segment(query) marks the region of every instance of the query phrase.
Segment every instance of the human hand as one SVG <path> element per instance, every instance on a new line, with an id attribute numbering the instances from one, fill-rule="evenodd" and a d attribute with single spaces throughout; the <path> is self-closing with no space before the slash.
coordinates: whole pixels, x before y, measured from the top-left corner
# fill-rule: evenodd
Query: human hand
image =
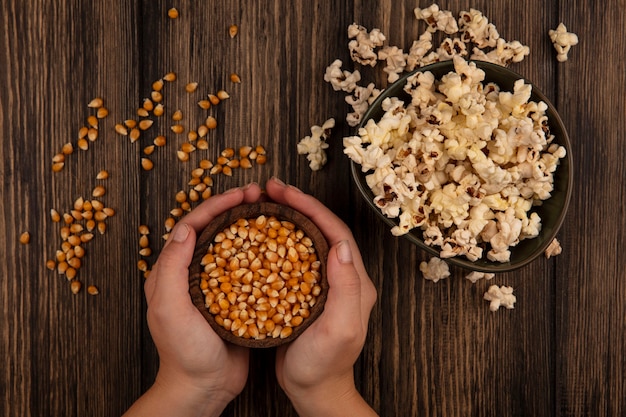
<path id="1" fill-rule="evenodd" d="M 197 235 L 212 220 L 221 213 L 242 203 L 258 201 L 261 191 L 257 184 L 251 184 L 245 187 L 232 189 L 220 195 L 213 196 L 185 216 L 174 228 L 145 283 L 148 325 L 159 354 L 159 370 L 153 387 L 132 406 L 127 415 L 175 415 L 179 416 L 194 415 L 218 415 L 233 398 L 241 392 L 247 380 L 249 355 L 247 349 L 225 343 L 213 330 L 193 304 L 189 296 L 188 269 L 192 259 Z"/>
<path id="2" fill-rule="evenodd" d="M 292 207 L 309 217 L 320 229 L 328 241 L 330 248 L 327 265 L 327 274 L 329 290 L 323 313 L 302 335 L 289 344 L 278 348 L 276 366 L 278 382 L 291 400 L 300 416 L 375 415 L 374 411 L 367 405 L 355 388 L 353 367 L 364 345 L 371 310 L 376 300 L 376 291 L 364 267 L 358 247 L 349 228 L 335 215 L 319 201 L 295 188 L 273 179 L 266 184 L 267 195 L 274 201 Z"/>

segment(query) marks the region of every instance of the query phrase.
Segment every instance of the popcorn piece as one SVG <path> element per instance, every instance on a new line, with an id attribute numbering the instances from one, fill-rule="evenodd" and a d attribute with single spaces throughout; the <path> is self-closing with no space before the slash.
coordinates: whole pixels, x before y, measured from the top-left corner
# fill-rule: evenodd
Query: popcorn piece
<path id="1" fill-rule="evenodd" d="M 474 60 L 482 60 L 494 63 L 498 65 L 507 66 L 513 63 L 521 62 L 524 58 L 524 57 L 529 55 L 530 51 L 529 47 L 522 44 L 518 41 L 506 42 L 503 38 L 499 38 L 496 42 L 496 48 L 486 53 L 482 50 L 476 47 L 473 49 L 473 53 L 470 58 Z"/>
<path id="2" fill-rule="evenodd" d="M 547 259 L 548 259 L 553 256 L 556 256 L 562 253 L 562 248 L 559 241 L 555 238 L 554 238 L 544 252 Z"/>
<path id="3" fill-rule="evenodd" d="M 561 22 L 555 30 L 549 30 L 548 34 L 552 42 L 554 47 L 557 52 L 557 59 L 559 62 L 563 62 L 567 61 L 570 48 L 578 43 L 578 38 L 576 34 L 567 31 L 566 26 Z"/>
<path id="4" fill-rule="evenodd" d="M 353 127 L 358 125 L 361 121 L 362 117 L 369 107 L 374 98 L 380 94 L 380 90 L 376 89 L 374 83 L 370 83 L 367 87 L 356 86 L 352 95 L 345 98 L 346 102 L 352 106 L 353 112 L 348 114 L 346 118 L 349 125 Z"/>
<path id="5" fill-rule="evenodd" d="M 351 94 L 357 87 L 357 84 L 361 78 L 360 72 L 357 70 L 351 73 L 348 71 L 341 69 L 342 61 L 337 58 L 332 64 L 327 67 L 324 76 L 324 81 L 329 82 L 335 91 L 341 90 Z"/>
<path id="6" fill-rule="evenodd" d="M 497 311 L 501 306 L 505 307 L 508 309 L 513 309 L 517 298 L 513 294 L 513 287 L 503 286 L 499 287 L 496 285 L 492 285 L 484 295 L 484 299 L 490 302 L 490 310 L 493 312 Z"/>
<path id="7" fill-rule="evenodd" d="M 402 50 L 394 46 L 387 46 L 378 51 L 378 60 L 385 60 L 387 64 L 382 70 L 388 74 L 388 82 L 392 83 L 398 80 L 400 73 L 404 72 L 407 62 L 406 60 L 407 56 Z"/>
<path id="8" fill-rule="evenodd" d="M 479 48 L 496 47 L 496 42 L 500 36 L 495 26 L 479 11 L 471 8 L 470 11 L 461 11 L 459 19 L 459 32 L 461 32 L 463 41 L 466 42 L 472 42 Z"/>
<path id="9" fill-rule="evenodd" d="M 438 5 L 433 4 L 426 8 L 422 9 L 418 7 L 414 9 L 414 14 L 417 19 L 425 21 L 428 25 L 427 30 L 431 32 L 441 31 L 451 35 L 458 32 L 459 28 L 456 20 L 450 11 L 443 11 L 439 9 Z"/>
<path id="10" fill-rule="evenodd" d="M 422 60 L 433 46 L 432 41 L 432 32 L 427 31 L 420 35 L 418 40 L 414 41 L 410 48 L 406 58 L 407 65 L 405 70 L 411 71 L 422 66 Z"/>
<path id="11" fill-rule="evenodd" d="M 449 277 L 450 275 L 449 267 L 447 263 L 439 258 L 433 257 L 427 262 L 423 260 L 420 264 L 420 271 L 422 272 L 425 279 L 430 280 L 436 283 L 441 279 Z"/>
<path id="12" fill-rule="evenodd" d="M 377 55 L 374 51 L 375 48 L 382 46 L 386 38 L 380 31 L 379 29 L 374 29 L 368 33 L 367 29 L 360 25 L 354 23 L 348 27 L 348 38 L 353 40 L 348 42 L 348 47 L 352 61 L 365 65 L 375 66 L 377 62 Z"/>
<path id="13" fill-rule="evenodd" d="M 468 274 L 465 278 L 472 282 L 474 284 L 481 279 L 490 280 L 496 275 L 493 273 L 488 273 L 477 271 L 472 271 L 472 272 Z"/>
<path id="14" fill-rule="evenodd" d="M 467 48 L 465 43 L 459 38 L 445 38 L 437 50 L 437 53 L 440 61 L 449 60 L 456 56 L 467 56 L 468 54 Z"/>
<path id="15" fill-rule="evenodd" d="M 335 125 L 335 119 L 329 118 L 321 127 L 316 125 L 311 127 L 311 136 L 304 137 L 297 145 L 297 150 L 299 154 L 306 154 L 309 162 L 309 167 L 314 171 L 320 170 L 327 163 L 327 156 L 325 151 L 328 147 L 328 143 L 326 141 L 330 135 L 330 131 Z"/>

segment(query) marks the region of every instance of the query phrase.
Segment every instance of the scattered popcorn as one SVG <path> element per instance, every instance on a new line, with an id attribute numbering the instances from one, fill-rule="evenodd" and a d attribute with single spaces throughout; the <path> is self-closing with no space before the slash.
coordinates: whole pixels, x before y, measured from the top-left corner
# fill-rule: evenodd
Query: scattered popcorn
<path id="1" fill-rule="evenodd" d="M 309 167 L 314 171 L 320 170 L 327 163 L 327 156 L 325 151 L 328 147 L 328 143 L 326 141 L 330 135 L 331 130 L 335 125 L 335 120 L 331 118 L 324 122 L 324 123 L 321 127 L 316 125 L 311 127 L 311 136 L 307 136 L 300 140 L 297 146 L 298 154 L 306 154 L 309 162 Z"/>
<path id="2" fill-rule="evenodd" d="M 341 69 L 342 61 L 337 58 L 331 65 L 327 67 L 324 77 L 324 81 L 329 82 L 335 91 L 341 90 L 351 94 L 357 87 L 357 83 L 361 80 L 360 72 L 356 69 L 353 73 Z"/>
<path id="3" fill-rule="evenodd" d="M 470 273 L 464 277 L 474 284 L 481 279 L 490 280 L 496 275 L 493 273 L 488 273 L 476 271 L 474 271 Z"/>
<path id="4" fill-rule="evenodd" d="M 544 253 L 547 259 L 551 257 L 556 256 L 562 253 L 562 248 L 559 241 L 558 241 L 555 237 L 546 249 Z"/>
<path id="5" fill-rule="evenodd" d="M 450 11 L 444 11 L 440 10 L 437 4 L 433 4 L 427 8 L 421 9 L 418 7 L 413 10 L 416 18 L 424 21 L 429 25 L 427 30 L 431 32 L 440 31 L 450 34 L 457 33 L 459 29 L 456 20 Z"/>
<path id="6" fill-rule="evenodd" d="M 468 55 L 466 44 L 458 38 L 445 38 L 442 42 L 437 50 L 438 60 L 442 61 L 445 60 L 449 60 L 456 56 L 462 56 L 464 57 Z"/>
<path id="7" fill-rule="evenodd" d="M 352 95 L 345 98 L 346 102 L 352 106 L 353 112 L 349 113 L 346 118 L 349 125 L 353 127 L 358 125 L 373 100 L 380 94 L 380 90 L 376 89 L 374 83 L 371 83 L 366 87 L 357 86 Z"/>
<path id="8" fill-rule="evenodd" d="M 474 48 L 471 57 L 474 60 L 483 60 L 503 66 L 507 66 L 513 63 L 521 62 L 524 58 L 524 57 L 529 55 L 530 51 L 529 47 L 522 44 L 518 41 L 507 42 L 503 39 L 499 38 L 496 43 L 496 48 L 486 53 L 478 48 Z"/>
<path id="9" fill-rule="evenodd" d="M 398 237 L 416 228 L 421 229 L 426 244 L 440 246 L 440 258 L 463 256 L 472 262 L 485 256 L 492 261 L 507 262 L 510 258 L 510 248 L 524 239 L 536 237 L 541 229 L 541 218 L 530 209 L 551 196 L 554 181 L 553 174 L 565 152 L 564 147 L 551 143 L 553 138 L 548 129 L 545 103 L 530 101 L 532 86 L 520 79 L 514 85 L 513 92 L 502 91 L 493 83 L 483 84 L 485 73 L 474 64 L 456 55 L 453 59 L 455 70 L 436 81 L 431 72 L 418 72 L 407 79 L 405 90 L 412 98 L 407 104 L 396 98 L 387 98 L 381 105 L 385 113 L 378 122 L 371 119 L 358 131 L 358 135 L 344 138 L 344 153 L 367 173 L 366 181 L 374 195 L 374 203 L 388 218 L 398 218 L 398 224 L 390 231 Z"/>
<path id="10" fill-rule="evenodd" d="M 513 309 L 517 298 L 513 294 L 513 287 L 503 286 L 499 287 L 496 285 L 492 285 L 484 295 L 484 299 L 490 302 L 490 310 L 493 312 L 497 311 L 501 306 L 505 307 L 508 309 Z"/>
<path id="11" fill-rule="evenodd" d="M 410 49 L 406 59 L 407 63 L 406 70 L 408 71 L 412 71 L 416 68 L 418 68 L 423 65 L 422 63 L 424 58 L 428 52 L 433 47 L 432 40 L 432 32 L 427 31 L 420 35 L 418 40 L 414 41 Z"/>
<path id="12" fill-rule="evenodd" d="M 386 38 L 380 31 L 379 29 L 374 29 L 368 33 L 367 29 L 360 25 L 354 23 L 348 27 L 348 38 L 352 40 L 349 42 L 348 47 L 352 61 L 365 65 L 375 66 L 377 62 L 377 55 L 374 49 L 383 45 Z"/>
<path id="13" fill-rule="evenodd" d="M 378 60 L 386 60 L 387 66 L 382 69 L 388 74 L 388 82 L 392 83 L 398 80 L 400 73 L 404 72 L 406 65 L 407 54 L 404 53 L 403 50 L 396 47 L 387 46 L 378 51 Z"/>
<path id="14" fill-rule="evenodd" d="M 559 62 L 563 62 L 567 61 L 568 57 L 569 50 L 571 49 L 571 46 L 578 44 L 578 38 L 576 34 L 568 32 L 566 26 L 562 23 L 560 23 L 555 30 L 549 30 L 548 34 L 552 42 L 554 47 L 557 52 L 557 59 Z"/>
<path id="15" fill-rule="evenodd" d="M 450 275 L 449 267 L 447 263 L 441 259 L 436 257 L 432 257 L 428 262 L 424 261 L 420 262 L 420 271 L 422 272 L 425 279 L 430 280 L 436 283 L 441 279 L 449 277 Z"/>
<path id="16" fill-rule="evenodd" d="M 472 42 L 479 48 L 496 47 L 496 42 L 500 36 L 495 26 L 479 11 L 471 8 L 470 11 L 461 11 L 459 19 L 459 32 L 461 32 L 463 41 L 466 42 Z"/>
<path id="17" fill-rule="evenodd" d="M 403 73 L 437 62 L 460 56 L 476 60 L 482 60 L 505 66 L 521 61 L 530 51 L 528 47 L 517 41 L 508 42 L 501 38 L 495 26 L 479 10 L 462 11 L 457 20 L 450 11 L 442 10 L 435 3 L 426 8 L 414 8 L 415 18 L 425 21 L 428 27 L 410 46 L 407 54 L 402 48 L 385 44 L 386 38 L 377 27 L 369 31 L 364 27 L 355 23 L 348 26 L 348 47 L 352 61 L 358 64 L 374 67 L 379 61 L 386 62 L 382 70 L 387 74 L 387 82 L 392 83 L 399 79 Z M 324 80 L 330 83 L 335 91 L 345 91 L 348 95 L 345 100 L 354 108 L 346 116 L 347 123 L 353 127 L 358 125 L 368 107 L 381 91 L 371 83 L 366 87 L 360 86 L 361 74 L 359 70 L 352 72 L 343 69 L 341 60 L 336 60 L 326 68 Z M 433 34 L 438 31 L 454 37 L 446 37 L 438 46 L 433 45 Z"/>

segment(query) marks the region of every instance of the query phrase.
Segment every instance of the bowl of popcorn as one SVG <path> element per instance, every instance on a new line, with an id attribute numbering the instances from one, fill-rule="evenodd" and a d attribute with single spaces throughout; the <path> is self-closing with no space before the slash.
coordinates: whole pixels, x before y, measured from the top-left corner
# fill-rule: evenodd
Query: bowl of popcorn
<path id="1" fill-rule="evenodd" d="M 356 135 L 344 138 L 344 152 L 351 160 L 352 175 L 360 192 L 372 208 L 390 227 L 394 235 L 403 236 L 432 255 L 467 269 L 486 272 L 502 272 L 522 267 L 538 257 L 553 240 L 565 217 L 572 188 L 571 146 L 563 122 L 552 104 L 534 85 L 508 68 L 482 61 L 469 61 L 459 57 L 422 67 L 400 78 L 377 97 L 363 117 Z"/>
<path id="2" fill-rule="evenodd" d="M 326 265 L 328 245 L 323 235 L 313 222 L 301 213 L 285 206 L 270 202 L 262 202 L 241 205 L 223 213 L 211 222 L 198 238 L 190 270 L 189 284 L 192 301 L 212 327 L 224 339 L 239 346 L 265 348 L 277 346 L 294 340 L 321 314 L 327 294 Z"/>

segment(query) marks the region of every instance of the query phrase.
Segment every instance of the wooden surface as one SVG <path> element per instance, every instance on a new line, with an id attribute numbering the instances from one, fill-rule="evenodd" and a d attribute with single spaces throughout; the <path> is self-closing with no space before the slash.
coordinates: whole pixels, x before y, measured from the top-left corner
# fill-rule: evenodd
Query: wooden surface
<path id="1" fill-rule="evenodd" d="M 318 197 L 351 225 L 380 298 L 372 313 L 367 342 L 354 370 L 363 397 L 383 416 L 626 416 L 626 277 L 624 257 L 626 149 L 625 1 L 441 1 L 440 6 L 455 12 L 473 7 L 483 11 L 504 38 L 530 45 L 531 55 L 512 68 L 535 83 L 556 105 L 572 138 L 575 183 L 570 209 L 559 237 L 564 250 L 558 257 L 538 260 L 520 270 L 497 275 L 491 283 L 515 287 L 516 309 L 491 313 L 482 297 L 488 283 L 470 284 L 463 270 L 452 268 L 453 277 L 434 284 L 423 279 L 416 266 L 428 256 L 403 239 L 394 238 L 376 215 L 368 210 L 350 179 L 348 159 L 342 154 L 341 137 L 352 132 L 344 120 L 348 107 L 323 79 L 324 69 L 337 57 L 349 65 L 346 30 L 351 22 L 381 29 L 390 44 L 407 48 L 425 28 L 412 17 L 414 5 L 429 6 L 425 1 L 217 1 L 213 2 L 91 0 L 4 0 L 0 5 L 0 66 L 1 202 L 0 231 L 5 238 L 0 249 L 0 416 L 111 416 L 120 414 L 151 384 L 157 369 L 157 357 L 146 326 L 141 272 L 137 270 L 139 224 L 149 224 L 154 253 L 162 246 L 163 223 L 201 156 L 215 160 L 223 147 L 262 144 L 268 151 L 268 164 L 215 177 L 214 192 L 253 181 L 262 183 L 274 175 Z M 50 221 L 49 210 L 69 211 L 76 197 L 88 196 L 97 183 L 108 187 L 102 200 L 118 213 L 107 221 L 108 231 L 89 242 L 79 277 L 84 287 L 93 284 L 100 288 L 100 295 L 72 294 L 67 280 L 44 266 L 60 246 L 59 225 Z M 255 351 L 252 356 L 250 378 L 244 391 L 225 411 L 224 416 L 290 416 L 296 414 L 275 381 L 272 351 Z M 169 71 L 175 71 L 179 79 L 163 88 L 167 113 L 134 144 L 114 132 L 114 125 L 132 117 L 154 82 Z M 210 150 L 194 153 L 189 163 L 179 163 L 175 152 L 186 139 L 169 131 L 171 110 L 182 109 L 184 126 L 199 124 L 208 113 L 216 116 L 219 128 L 209 133 Z M 85 151 L 75 150 L 60 173 L 51 172 L 51 159 L 67 141 L 76 142 L 78 131 L 92 111 L 86 104 L 99 95 L 111 113 L 99 123 L 99 138 Z M 305 157 L 296 155 L 296 142 L 331 116 L 339 121 L 329 142 L 329 162 L 321 172 L 310 172 Z M 558 64 L 546 32 L 562 21 L 581 39 L 566 63 Z M 142 149 L 159 133 L 167 134 L 169 144 L 153 153 L 154 170 L 141 170 Z M 196 101 L 221 88 L 227 89 L 232 98 L 207 111 L 197 108 Z M 239 24 L 240 33 L 233 40 L 227 35 L 230 23 Z M 169 7 L 176 6 L 181 16 L 173 21 L 165 15 Z M 200 83 L 194 95 L 183 92 L 188 81 Z M 19 235 L 29 230 L 30 245 L 19 245 Z M 109 180 L 94 179 L 100 169 L 110 170 Z M 241 85 L 229 82 L 230 72 L 241 74 Z"/>

